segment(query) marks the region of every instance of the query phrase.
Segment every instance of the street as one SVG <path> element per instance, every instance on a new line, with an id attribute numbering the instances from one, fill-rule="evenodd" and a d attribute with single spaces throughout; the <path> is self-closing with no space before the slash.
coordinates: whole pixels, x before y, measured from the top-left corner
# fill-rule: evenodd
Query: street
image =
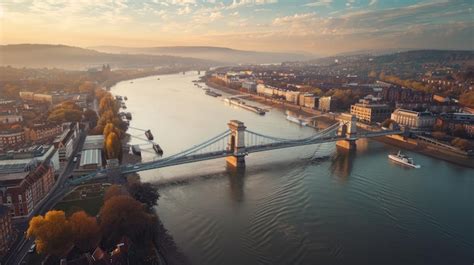
<path id="1" fill-rule="evenodd" d="M 86 134 L 85 132 L 81 131 L 79 140 L 73 153 L 69 159 L 64 169 L 58 178 L 51 190 L 46 196 L 43 201 L 41 201 L 33 211 L 31 216 L 42 215 L 48 211 L 66 195 L 70 191 L 70 187 L 66 181 L 73 171 L 75 164 L 72 160 L 82 148 L 85 140 Z M 33 240 L 28 240 L 24 235 L 28 227 L 29 220 L 24 220 L 16 226 L 18 230 L 19 238 L 13 245 L 9 252 L 9 255 L 4 258 L 5 265 L 18 265 L 22 262 L 28 253 L 29 248 L 33 244 Z"/>

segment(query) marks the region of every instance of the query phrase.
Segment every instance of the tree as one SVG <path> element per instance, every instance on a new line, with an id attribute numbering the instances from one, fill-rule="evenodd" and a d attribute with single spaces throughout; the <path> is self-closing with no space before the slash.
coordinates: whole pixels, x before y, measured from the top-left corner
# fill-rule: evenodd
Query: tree
<path id="1" fill-rule="evenodd" d="M 102 233 L 105 246 L 108 247 L 114 246 L 121 238 L 125 236 L 131 239 L 134 244 L 141 245 L 149 244 L 153 239 L 155 235 L 155 228 L 153 216 L 145 212 L 142 204 L 129 196 L 119 195 L 111 198 L 106 201 L 100 211 L 100 226 Z"/>
<path id="2" fill-rule="evenodd" d="M 459 138 L 458 137 L 454 139 L 451 142 L 452 145 L 459 148 L 464 151 L 473 150 L 473 146 L 468 140 Z"/>
<path id="3" fill-rule="evenodd" d="M 44 217 L 40 215 L 32 218 L 29 223 L 29 227 L 27 231 L 27 237 L 35 239 L 37 253 L 50 254 L 60 256 L 72 245 L 72 228 L 70 222 L 66 219 L 65 212 L 53 210 L 47 212 Z"/>
<path id="4" fill-rule="evenodd" d="M 115 127 L 116 126 L 112 123 L 110 122 L 106 124 L 103 131 L 104 138 L 108 138 L 106 137 L 112 132 L 114 132 L 119 138 L 121 134 L 121 131 Z"/>
<path id="5" fill-rule="evenodd" d="M 84 112 L 84 121 L 89 123 L 90 127 L 91 128 L 95 128 L 93 127 L 97 126 L 98 118 L 97 114 L 94 110 L 88 109 L 85 111 Z"/>
<path id="6" fill-rule="evenodd" d="M 100 238 L 100 230 L 95 217 L 88 216 L 84 211 L 80 211 L 73 214 L 69 219 L 72 228 L 74 243 L 78 248 L 84 252 L 89 251 L 94 248 L 97 244 Z"/>
<path id="7" fill-rule="evenodd" d="M 115 185 L 112 185 L 108 188 L 107 189 L 104 195 L 104 202 L 110 199 L 115 196 L 126 195 L 128 195 L 127 191 L 121 186 L 119 185 L 113 184 Z"/>
<path id="8" fill-rule="evenodd" d="M 130 185 L 129 190 L 131 196 L 140 202 L 145 203 L 149 211 L 152 207 L 157 205 L 158 200 L 160 196 L 157 190 L 149 183 L 143 183 L 137 182 Z"/>
<path id="9" fill-rule="evenodd" d="M 438 140 L 444 140 L 446 137 L 446 133 L 441 131 L 435 131 L 432 133 L 432 137 Z"/>
<path id="10" fill-rule="evenodd" d="M 118 108 L 115 101 L 112 96 L 113 95 L 108 94 L 101 99 L 99 105 L 99 113 L 101 114 L 105 112 L 106 111 L 111 111 L 115 114 L 118 110 Z"/>
<path id="11" fill-rule="evenodd" d="M 107 136 L 105 143 L 105 150 L 107 159 L 119 159 L 121 155 L 121 143 L 116 133 L 114 132 L 110 132 Z"/>

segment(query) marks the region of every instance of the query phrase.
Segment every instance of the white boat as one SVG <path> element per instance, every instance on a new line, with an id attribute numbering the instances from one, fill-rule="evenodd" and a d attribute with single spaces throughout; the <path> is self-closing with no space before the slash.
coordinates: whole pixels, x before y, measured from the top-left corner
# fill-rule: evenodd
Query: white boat
<path id="1" fill-rule="evenodd" d="M 286 119 L 292 122 L 299 124 L 301 126 L 306 126 L 307 124 L 308 123 L 303 120 L 296 117 L 292 116 L 288 114 L 286 117 Z"/>
<path id="2" fill-rule="evenodd" d="M 401 151 L 400 151 L 396 154 L 390 154 L 388 155 L 389 159 L 390 159 L 401 164 L 415 168 L 419 168 L 422 166 L 418 165 L 414 164 L 414 163 L 413 159 L 401 153 Z"/>

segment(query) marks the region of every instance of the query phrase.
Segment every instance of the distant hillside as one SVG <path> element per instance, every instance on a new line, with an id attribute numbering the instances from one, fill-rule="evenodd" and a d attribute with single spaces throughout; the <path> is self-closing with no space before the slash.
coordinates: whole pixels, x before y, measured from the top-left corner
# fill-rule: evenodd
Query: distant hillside
<path id="1" fill-rule="evenodd" d="M 168 66 L 203 66 L 205 67 L 218 65 L 219 63 L 200 59 L 168 56 L 129 54 L 119 54 L 105 53 L 87 49 L 62 45 L 24 44 L 16 45 L 0 45 L 0 65 L 8 65 L 16 67 L 52 67 L 68 69 L 85 69 L 91 67 L 100 66 L 104 64 L 109 64 L 113 68 L 120 68 L 139 67 L 137 68 Z"/>
<path id="2" fill-rule="evenodd" d="M 374 60 L 375 63 L 440 63 L 440 64 L 448 62 L 465 61 L 470 61 L 474 60 L 474 51 L 448 50 L 414 50 L 410 51 L 388 54 L 375 57 Z"/>
<path id="3" fill-rule="evenodd" d="M 334 64 L 336 59 L 339 63 L 358 63 L 362 65 L 366 65 L 370 58 L 370 64 L 381 64 L 379 65 L 388 64 L 424 64 L 428 63 L 443 64 L 449 62 L 461 62 L 470 64 L 474 64 L 474 51 L 446 50 L 410 50 L 408 51 L 395 52 L 377 55 L 366 51 L 361 51 L 361 53 L 350 53 L 340 54 L 336 56 L 326 57 L 306 61 L 306 63 L 312 64 L 327 65 Z"/>
<path id="4" fill-rule="evenodd" d="M 224 64 L 253 64 L 280 63 L 286 61 L 298 61 L 311 59 L 313 56 L 307 54 L 287 53 L 266 52 L 248 51 L 238 50 L 227 48 L 203 46 L 183 46 L 161 47 L 132 48 L 130 47 L 105 46 L 90 47 L 90 48 L 98 51 L 107 52 L 129 54 L 148 54 L 157 55 L 180 56 L 196 58 L 221 62 Z"/>

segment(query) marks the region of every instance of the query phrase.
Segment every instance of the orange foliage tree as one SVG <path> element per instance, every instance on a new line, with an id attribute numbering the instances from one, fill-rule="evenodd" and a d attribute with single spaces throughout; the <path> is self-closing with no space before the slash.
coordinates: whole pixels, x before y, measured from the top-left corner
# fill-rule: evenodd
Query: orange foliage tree
<path id="1" fill-rule="evenodd" d="M 116 133 L 114 132 L 110 132 L 107 136 L 107 137 L 105 141 L 105 151 L 107 159 L 120 159 L 121 155 L 121 143 Z"/>
<path id="2" fill-rule="evenodd" d="M 100 238 L 100 230 L 95 217 L 90 216 L 82 210 L 73 214 L 69 219 L 72 228 L 74 243 L 80 250 L 84 251 L 89 251 L 93 249 L 97 244 Z"/>
<path id="3" fill-rule="evenodd" d="M 29 227 L 27 231 L 27 237 L 35 239 L 37 253 L 43 254 L 61 255 L 72 245 L 72 227 L 70 223 L 67 219 L 64 212 L 52 210 L 46 213 L 44 217 L 40 215 L 32 218 L 29 223 Z"/>
<path id="4" fill-rule="evenodd" d="M 102 233 L 104 242 L 106 246 L 112 246 L 118 242 L 121 238 L 125 236 L 131 239 L 136 245 L 148 244 L 152 241 L 155 234 L 155 226 L 154 224 L 156 221 L 152 215 L 146 213 L 142 204 L 129 196 L 123 195 L 119 195 L 111 198 L 106 201 L 100 211 L 100 226 Z"/>

